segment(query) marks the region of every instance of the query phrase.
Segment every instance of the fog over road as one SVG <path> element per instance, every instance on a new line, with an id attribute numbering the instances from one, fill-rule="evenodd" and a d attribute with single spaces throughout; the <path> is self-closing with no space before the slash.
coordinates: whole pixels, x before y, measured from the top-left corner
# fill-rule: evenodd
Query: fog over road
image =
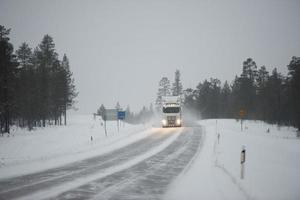
<path id="1" fill-rule="evenodd" d="M 157 128 L 150 136 L 114 151 L 91 158 L 41 172 L 8 179 L 0 181 L 0 199 L 103 199 L 162 199 L 169 185 L 182 171 L 189 163 L 195 155 L 201 145 L 202 133 L 201 127 L 188 127 L 184 128 L 166 128 L 168 129 Z"/>

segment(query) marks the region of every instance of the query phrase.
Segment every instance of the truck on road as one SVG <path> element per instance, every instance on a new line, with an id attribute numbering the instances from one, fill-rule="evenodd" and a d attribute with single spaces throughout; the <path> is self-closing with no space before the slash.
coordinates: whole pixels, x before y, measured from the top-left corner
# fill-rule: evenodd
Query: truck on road
<path id="1" fill-rule="evenodd" d="M 163 97 L 162 98 L 162 127 L 181 127 L 182 125 L 182 117 L 181 104 L 181 100 L 180 96 L 165 96 Z"/>

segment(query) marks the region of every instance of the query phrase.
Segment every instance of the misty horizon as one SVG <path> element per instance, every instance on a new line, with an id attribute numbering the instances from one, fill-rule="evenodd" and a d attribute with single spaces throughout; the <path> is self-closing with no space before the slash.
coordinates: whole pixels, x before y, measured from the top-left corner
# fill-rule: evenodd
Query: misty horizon
<path id="1" fill-rule="evenodd" d="M 0 14 L 1 24 L 11 29 L 10 40 L 16 49 L 24 42 L 28 42 L 33 49 L 39 44 L 46 33 L 53 37 L 59 55 L 66 53 L 70 60 L 70 65 L 77 89 L 79 93 L 76 106 L 79 113 L 94 113 L 102 103 L 108 108 L 114 107 L 118 101 L 124 109 L 128 104 L 132 110 L 138 112 L 144 105 L 148 106 L 155 101 L 159 80 L 164 76 L 168 77 L 170 81 L 174 83 L 174 74 L 176 69 L 180 70 L 183 88 L 195 88 L 199 82 L 212 77 L 231 82 L 235 76 L 241 74 L 243 61 L 250 57 L 255 61 L 258 67 L 265 65 L 270 72 L 275 67 L 286 76 L 289 61 L 300 52 L 300 42 L 298 38 L 300 31 L 299 9 L 300 1 L 258 1 L 252 2 L 232 1 L 228 2 L 190 1 L 153 1 L 149 2 L 139 1 L 86 1 L 82 3 L 78 1 L 26 1 L 22 2 L 14 1 L 0 1 Z"/>

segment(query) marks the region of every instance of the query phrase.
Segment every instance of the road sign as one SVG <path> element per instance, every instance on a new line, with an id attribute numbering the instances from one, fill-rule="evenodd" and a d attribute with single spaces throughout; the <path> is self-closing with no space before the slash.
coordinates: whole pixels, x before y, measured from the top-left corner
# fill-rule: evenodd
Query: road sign
<path id="1" fill-rule="evenodd" d="M 104 115 L 103 120 L 108 121 L 114 121 L 118 120 L 117 109 L 106 109 L 104 113 Z"/>
<path id="2" fill-rule="evenodd" d="M 125 118 L 125 111 L 118 111 L 118 119 L 120 120 L 124 120 Z"/>
<path id="3" fill-rule="evenodd" d="M 244 112 L 246 111 L 242 109 L 239 111 L 239 115 L 241 118 L 244 117 L 246 112 Z"/>

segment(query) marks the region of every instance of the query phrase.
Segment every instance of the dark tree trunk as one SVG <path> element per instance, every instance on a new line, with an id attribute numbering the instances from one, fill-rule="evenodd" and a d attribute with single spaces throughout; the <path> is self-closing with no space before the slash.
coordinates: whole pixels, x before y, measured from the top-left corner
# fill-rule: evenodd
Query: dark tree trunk
<path id="1" fill-rule="evenodd" d="M 67 125 L 67 118 L 66 107 L 65 105 L 64 112 L 64 125 Z"/>
<path id="2" fill-rule="evenodd" d="M 8 92 L 7 83 L 4 89 L 4 97 L 5 101 L 3 102 L 5 102 L 4 111 L 4 134 L 5 132 L 10 133 L 9 121 L 10 121 L 9 105 L 8 104 Z"/>

